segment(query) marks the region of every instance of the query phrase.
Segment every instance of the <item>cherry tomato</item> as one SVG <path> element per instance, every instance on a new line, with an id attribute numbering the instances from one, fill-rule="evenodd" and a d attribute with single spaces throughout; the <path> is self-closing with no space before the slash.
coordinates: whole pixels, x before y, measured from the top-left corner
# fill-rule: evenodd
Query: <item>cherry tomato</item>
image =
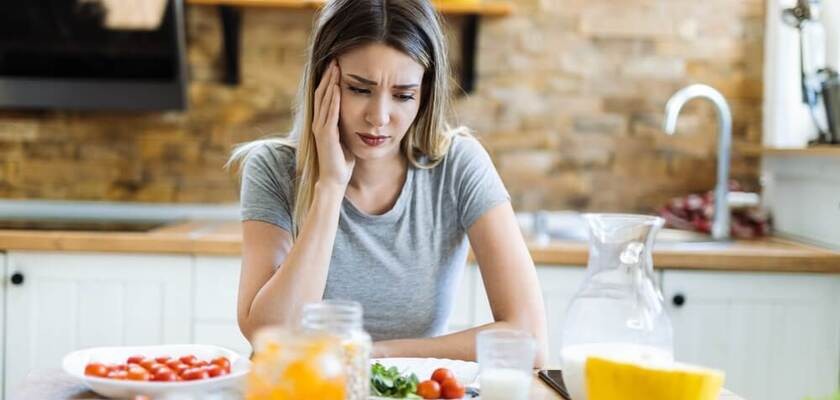
<path id="1" fill-rule="evenodd" d="M 147 370 L 151 370 L 154 365 L 157 364 L 155 360 L 150 358 L 145 358 L 138 364 L 141 366 L 145 369 Z"/>
<path id="2" fill-rule="evenodd" d="M 441 394 L 444 399 L 458 399 L 462 398 L 465 394 L 465 387 L 459 382 L 455 378 L 451 378 L 445 380 L 441 385 Z"/>
<path id="3" fill-rule="evenodd" d="M 189 365 L 193 365 L 197 360 L 195 356 L 193 355 L 184 355 L 186 356 L 182 356 L 178 359 L 183 363 Z"/>
<path id="4" fill-rule="evenodd" d="M 123 370 L 116 370 L 108 373 L 107 378 L 120 380 L 124 380 L 127 379 L 127 371 Z"/>
<path id="5" fill-rule="evenodd" d="M 164 364 L 162 364 L 155 362 L 148 367 L 144 369 L 146 369 L 153 375 L 158 369 L 163 368 L 167 368 L 169 367 Z"/>
<path id="6" fill-rule="evenodd" d="M 160 369 L 157 373 L 153 374 L 152 380 L 157 381 L 176 381 L 178 377 L 175 372 L 170 369 L 166 368 L 167 369 Z"/>
<path id="7" fill-rule="evenodd" d="M 156 364 L 149 371 L 153 377 L 156 374 L 161 371 L 172 370 L 171 368 L 164 364 Z"/>
<path id="8" fill-rule="evenodd" d="M 210 366 L 204 367 L 210 377 L 216 377 L 225 374 L 225 372 L 222 368 L 215 364 L 211 364 Z"/>
<path id="9" fill-rule="evenodd" d="M 150 380 L 151 376 L 147 370 L 141 367 L 132 367 L 128 369 L 127 375 L 127 379 L 131 380 L 142 381 L 146 381 Z"/>
<path id="10" fill-rule="evenodd" d="M 431 379 L 441 384 L 447 379 L 454 379 L 455 377 L 453 373 L 449 369 L 443 368 L 438 368 L 432 373 Z"/>
<path id="11" fill-rule="evenodd" d="M 101 363 L 94 362 L 86 365 L 84 373 L 86 375 L 98 377 L 107 377 L 109 370 L 105 365 Z"/>
<path id="12" fill-rule="evenodd" d="M 418 384 L 416 394 L 420 396 L 424 399 L 437 399 L 441 397 L 441 386 L 437 381 L 433 380 L 426 380 Z"/>
<path id="13" fill-rule="evenodd" d="M 159 363 L 166 364 L 171 358 L 168 356 L 162 356 L 154 358 L 156 359 L 154 360 Z"/>
<path id="14" fill-rule="evenodd" d="M 194 367 L 205 367 L 209 365 L 210 365 L 210 363 L 206 361 L 202 360 L 197 360 L 191 365 Z"/>
<path id="15" fill-rule="evenodd" d="M 208 372 L 202 368 L 192 368 L 185 370 L 181 376 L 185 380 L 198 380 L 205 379 L 209 377 Z"/>
<path id="16" fill-rule="evenodd" d="M 108 368 L 109 372 L 114 371 L 127 371 L 127 367 L 128 368 L 126 364 L 111 364 L 113 365 L 109 365 Z"/>
<path id="17" fill-rule="evenodd" d="M 129 356 L 126 362 L 126 364 L 139 364 L 143 359 L 144 361 L 145 357 L 141 355 L 139 355 Z"/>
<path id="18" fill-rule="evenodd" d="M 169 359 L 165 364 L 169 367 L 173 369 L 178 365 L 183 363 L 178 359 Z"/>
<path id="19" fill-rule="evenodd" d="M 184 374 L 183 373 L 187 370 L 192 368 L 192 367 L 188 365 L 183 363 L 180 363 L 173 367 L 172 368 L 179 376 Z"/>
<path id="20" fill-rule="evenodd" d="M 230 373 L 231 367 L 230 361 L 225 357 L 217 357 L 212 360 L 211 363 L 218 366 L 227 373 Z"/>

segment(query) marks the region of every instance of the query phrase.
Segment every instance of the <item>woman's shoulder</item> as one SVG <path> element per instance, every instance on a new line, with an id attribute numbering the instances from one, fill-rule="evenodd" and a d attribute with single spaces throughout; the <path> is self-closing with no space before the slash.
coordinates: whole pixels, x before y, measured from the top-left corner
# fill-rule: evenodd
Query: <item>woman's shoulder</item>
<path id="1" fill-rule="evenodd" d="M 487 151 L 479 138 L 469 133 L 454 133 L 451 138 L 451 143 L 446 155 L 447 163 L 454 166 L 473 163 L 477 161 L 485 160 L 489 160 L 489 155 Z"/>
<path id="2" fill-rule="evenodd" d="M 278 174 L 288 174 L 289 171 L 294 171 L 295 165 L 295 147 L 283 139 L 275 138 L 256 140 L 248 144 L 249 148 L 245 157 L 246 170 L 255 168 L 263 173 Z"/>

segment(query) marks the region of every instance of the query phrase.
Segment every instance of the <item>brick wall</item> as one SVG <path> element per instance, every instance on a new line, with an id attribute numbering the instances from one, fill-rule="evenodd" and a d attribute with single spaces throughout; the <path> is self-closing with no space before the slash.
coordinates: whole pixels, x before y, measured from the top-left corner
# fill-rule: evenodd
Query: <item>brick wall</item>
<path id="1" fill-rule="evenodd" d="M 477 130 L 520 209 L 568 209 L 649 211 L 673 195 L 710 189 L 714 185 L 716 125 L 713 108 L 701 102 L 690 102 L 679 122 L 677 137 L 666 136 L 660 129 L 665 102 L 672 93 L 688 83 L 710 83 L 726 95 L 733 109 L 735 145 L 732 175 L 753 189 L 757 184 L 758 158 L 746 150 L 760 143 L 763 4 L 760 0 L 621 0 L 518 0 L 516 15 L 482 21 L 479 43 L 476 92 L 455 102 L 459 120 Z M 312 11 L 245 10 L 243 24 L 242 85 L 230 87 L 220 83 L 222 71 L 220 28 L 215 8 L 191 6 L 187 12 L 190 73 L 190 111 L 186 113 L 154 113 L 0 112 L 0 198 L 114 200 L 164 202 L 236 202 L 236 182 L 220 169 L 232 144 L 285 130 L 291 126 L 290 106 L 301 70 L 305 43 L 313 17 Z M 463 20 L 449 17 L 454 39 Z M 457 54 L 458 40 L 452 40 L 453 54 Z"/>

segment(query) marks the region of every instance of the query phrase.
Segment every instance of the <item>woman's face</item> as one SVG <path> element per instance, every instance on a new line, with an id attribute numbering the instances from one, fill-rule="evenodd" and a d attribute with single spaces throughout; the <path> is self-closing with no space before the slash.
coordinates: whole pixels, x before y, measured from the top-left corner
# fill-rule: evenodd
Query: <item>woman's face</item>
<path id="1" fill-rule="evenodd" d="M 338 57 L 341 76 L 340 80 L 341 92 L 339 128 L 341 141 L 357 159 L 368 160 L 388 158 L 399 155 L 401 141 L 417 115 L 420 104 L 421 84 L 425 69 L 406 54 L 385 45 L 376 43 L 363 46 L 350 51 Z"/>

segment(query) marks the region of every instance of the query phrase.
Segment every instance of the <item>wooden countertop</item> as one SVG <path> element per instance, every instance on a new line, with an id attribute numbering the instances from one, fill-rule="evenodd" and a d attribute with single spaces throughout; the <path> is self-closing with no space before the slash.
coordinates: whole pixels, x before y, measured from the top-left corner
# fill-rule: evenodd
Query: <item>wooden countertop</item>
<path id="1" fill-rule="evenodd" d="M 766 148 L 762 149 L 762 154 L 766 156 L 798 157 L 840 157 L 840 145 L 819 145 L 803 148 Z"/>
<path id="2" fill-rule="evenodd" d="M 194 221 L 179 223 L 145 232 L 101 232 L 0 230 L 0 250 L 74 251 L 164 253 L 227 255 L 235 256 L 241 254 L 241 224 L 236 221 L 221 221 L 211 222 Z M 777 238 L 767 238 L 753 241 L 735 241 L 727 243 L 698 243 L 660 244 L 654 250 L 654 263 L 657 268 L 744 271 L 840 273 L 840 252 L 828 250 Z M 558 241 L 543 245 L 528 243 L 535 264 L 576 265 L 585 265 L 588 257 L 587 243 L 571 241 Z"/>

